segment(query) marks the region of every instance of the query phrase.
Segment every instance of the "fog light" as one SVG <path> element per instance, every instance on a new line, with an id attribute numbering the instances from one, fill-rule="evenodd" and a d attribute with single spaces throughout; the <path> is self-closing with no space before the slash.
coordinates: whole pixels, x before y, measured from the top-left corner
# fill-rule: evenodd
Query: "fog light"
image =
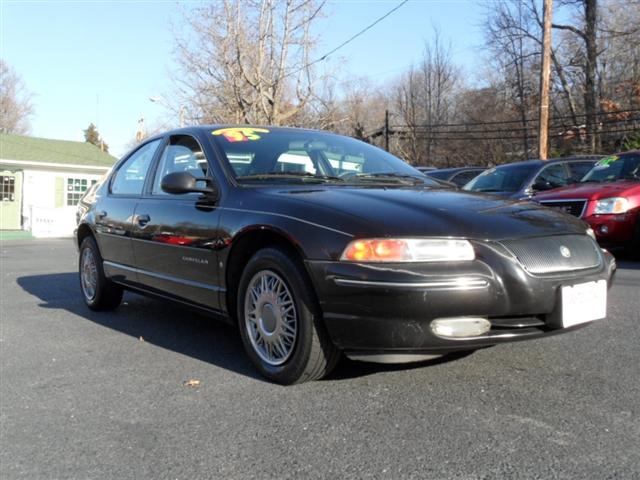
<path id="1" fill-rule="evenodd" d="M 431 324 L 431 329 L 434 334 L 441 337 L 453 338 L 472 337 L 481 335 L 489 331 L 491 327 L 491 323 L 486 319 L 478 317 L 453 317 L 451 318 L 443 318 L 434 320 Z"/>
<path id="2" fill-rule="evenodd" d="M 600 225 L 598 229 L 601 234 L 605 235 L 609 233 L 609 229 L 607 225 Z"/>

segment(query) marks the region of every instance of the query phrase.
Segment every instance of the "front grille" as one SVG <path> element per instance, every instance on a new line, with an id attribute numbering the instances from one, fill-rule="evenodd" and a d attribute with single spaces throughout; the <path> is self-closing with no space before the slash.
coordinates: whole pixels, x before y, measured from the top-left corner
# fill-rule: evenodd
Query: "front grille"
<path id="1" fill-rule="evenodd" d="M 569 200 L 565 201 L 540 201 L 539 203 L 544 206 L 560 210 L 564 212 L 572 215 L 577 217 L 581 217 L 583 213 L 586 202 L 586 200 Z"/>
<path id="2" fill-rule="evenodd" d="M 559 236 L 541 237 L 504 241 L 500 243 L 513 254 L 527 271 L 533 274 L 546 274 L 593 268 L 599 266 L 601 262 L 601 254 L 596 242 L 586 235 L 557 235 Z"/>

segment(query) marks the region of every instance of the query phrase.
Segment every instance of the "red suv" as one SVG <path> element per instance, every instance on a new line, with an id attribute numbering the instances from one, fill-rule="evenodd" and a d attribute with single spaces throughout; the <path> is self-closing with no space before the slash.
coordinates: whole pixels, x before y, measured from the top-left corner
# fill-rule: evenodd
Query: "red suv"
<path id="1" fill-rule="evenodd" d="M 602 158 L 578 183 L 536 195 L 533 200 L 543 205 L 559 209 L 583 219 L 590 224 L 600 245 L 608 247 L 624 247 L 634 258 L 640 258 L 640 151 L 631 151 Z"/>

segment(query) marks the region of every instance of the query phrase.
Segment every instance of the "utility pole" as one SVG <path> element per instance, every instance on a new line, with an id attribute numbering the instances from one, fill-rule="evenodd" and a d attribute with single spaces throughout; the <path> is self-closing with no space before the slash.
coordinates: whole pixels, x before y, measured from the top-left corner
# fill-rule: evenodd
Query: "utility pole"
<path id="1" fill-rule="evenodd" d="M 384 138 L 385 144 L 385 150 L 389 152 L 389 112 L 387 109 L 385 112 Z"/>
<path id="2" fill-rule="evenodd" d="M 179 115 L 179 124 L 180 128 L 183 128 L 185 125 L 185 123 L 186 107 L 183 105 L 180 106 Z"/>
<path id="3" fill-rule="evenodd" d="M 538 134 L 539 144 L 539 158 L 545 161 L 548 157 L 548 139 L 549 117 L 549 94 L 551 66 L 551 32 L 552 18 L 553 0 L 544 0 L 543 15 L 544 19 L 543 26 L 543 41 L 540 92 L 539 123 L 539 130 Z"/>

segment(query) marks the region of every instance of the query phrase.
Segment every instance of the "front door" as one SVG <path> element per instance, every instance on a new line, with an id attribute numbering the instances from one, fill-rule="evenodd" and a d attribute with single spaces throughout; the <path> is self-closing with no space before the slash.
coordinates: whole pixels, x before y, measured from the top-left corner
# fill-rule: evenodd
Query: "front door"
<path id="1" fill-rule="evenodd" d="M 187 171 L 200 178 L 209 175 L 209 165 L 202 149 L 194 137 L 187 135 L 176 135 L 171 137 L 157 163 L 154 179 L 147 193 L 138 203 L 133 220 L 133 248 L 140 284 L 156 293 L 187 300 L 217 310 L 220 306 L 221 280 L 218 276 L 217 253 L 219 246 L 218 226 L 220 214 L 214 201 L 196 193 L 191 194 L 173 195 L 163 192 L 160 186 L 162 178 L 169 173 Z"/>
<path id="2" fill-rule="evenodd" d="M 133 217 L 136 204 L 142 194 L 146 176 L 161 140 L 156 140 L 143 145 L 129 156 L 118 168 L 112 177 L 110 182 L 104 184 L 98 192 L 94 215 L 97 240 L 104 262 L 104 269 L 107 276 L 126 282 L 135 282 L 137 278 L 131 240 L 133 225 Z"/>
<path id="3" fill-rule="evenodd" d="M 21 192 L 22 184 L 22 172 L 15 172 L 4 171 L 0 173 L 0 230 L 21 230 L 21 204 L 22 196 Z"/>

